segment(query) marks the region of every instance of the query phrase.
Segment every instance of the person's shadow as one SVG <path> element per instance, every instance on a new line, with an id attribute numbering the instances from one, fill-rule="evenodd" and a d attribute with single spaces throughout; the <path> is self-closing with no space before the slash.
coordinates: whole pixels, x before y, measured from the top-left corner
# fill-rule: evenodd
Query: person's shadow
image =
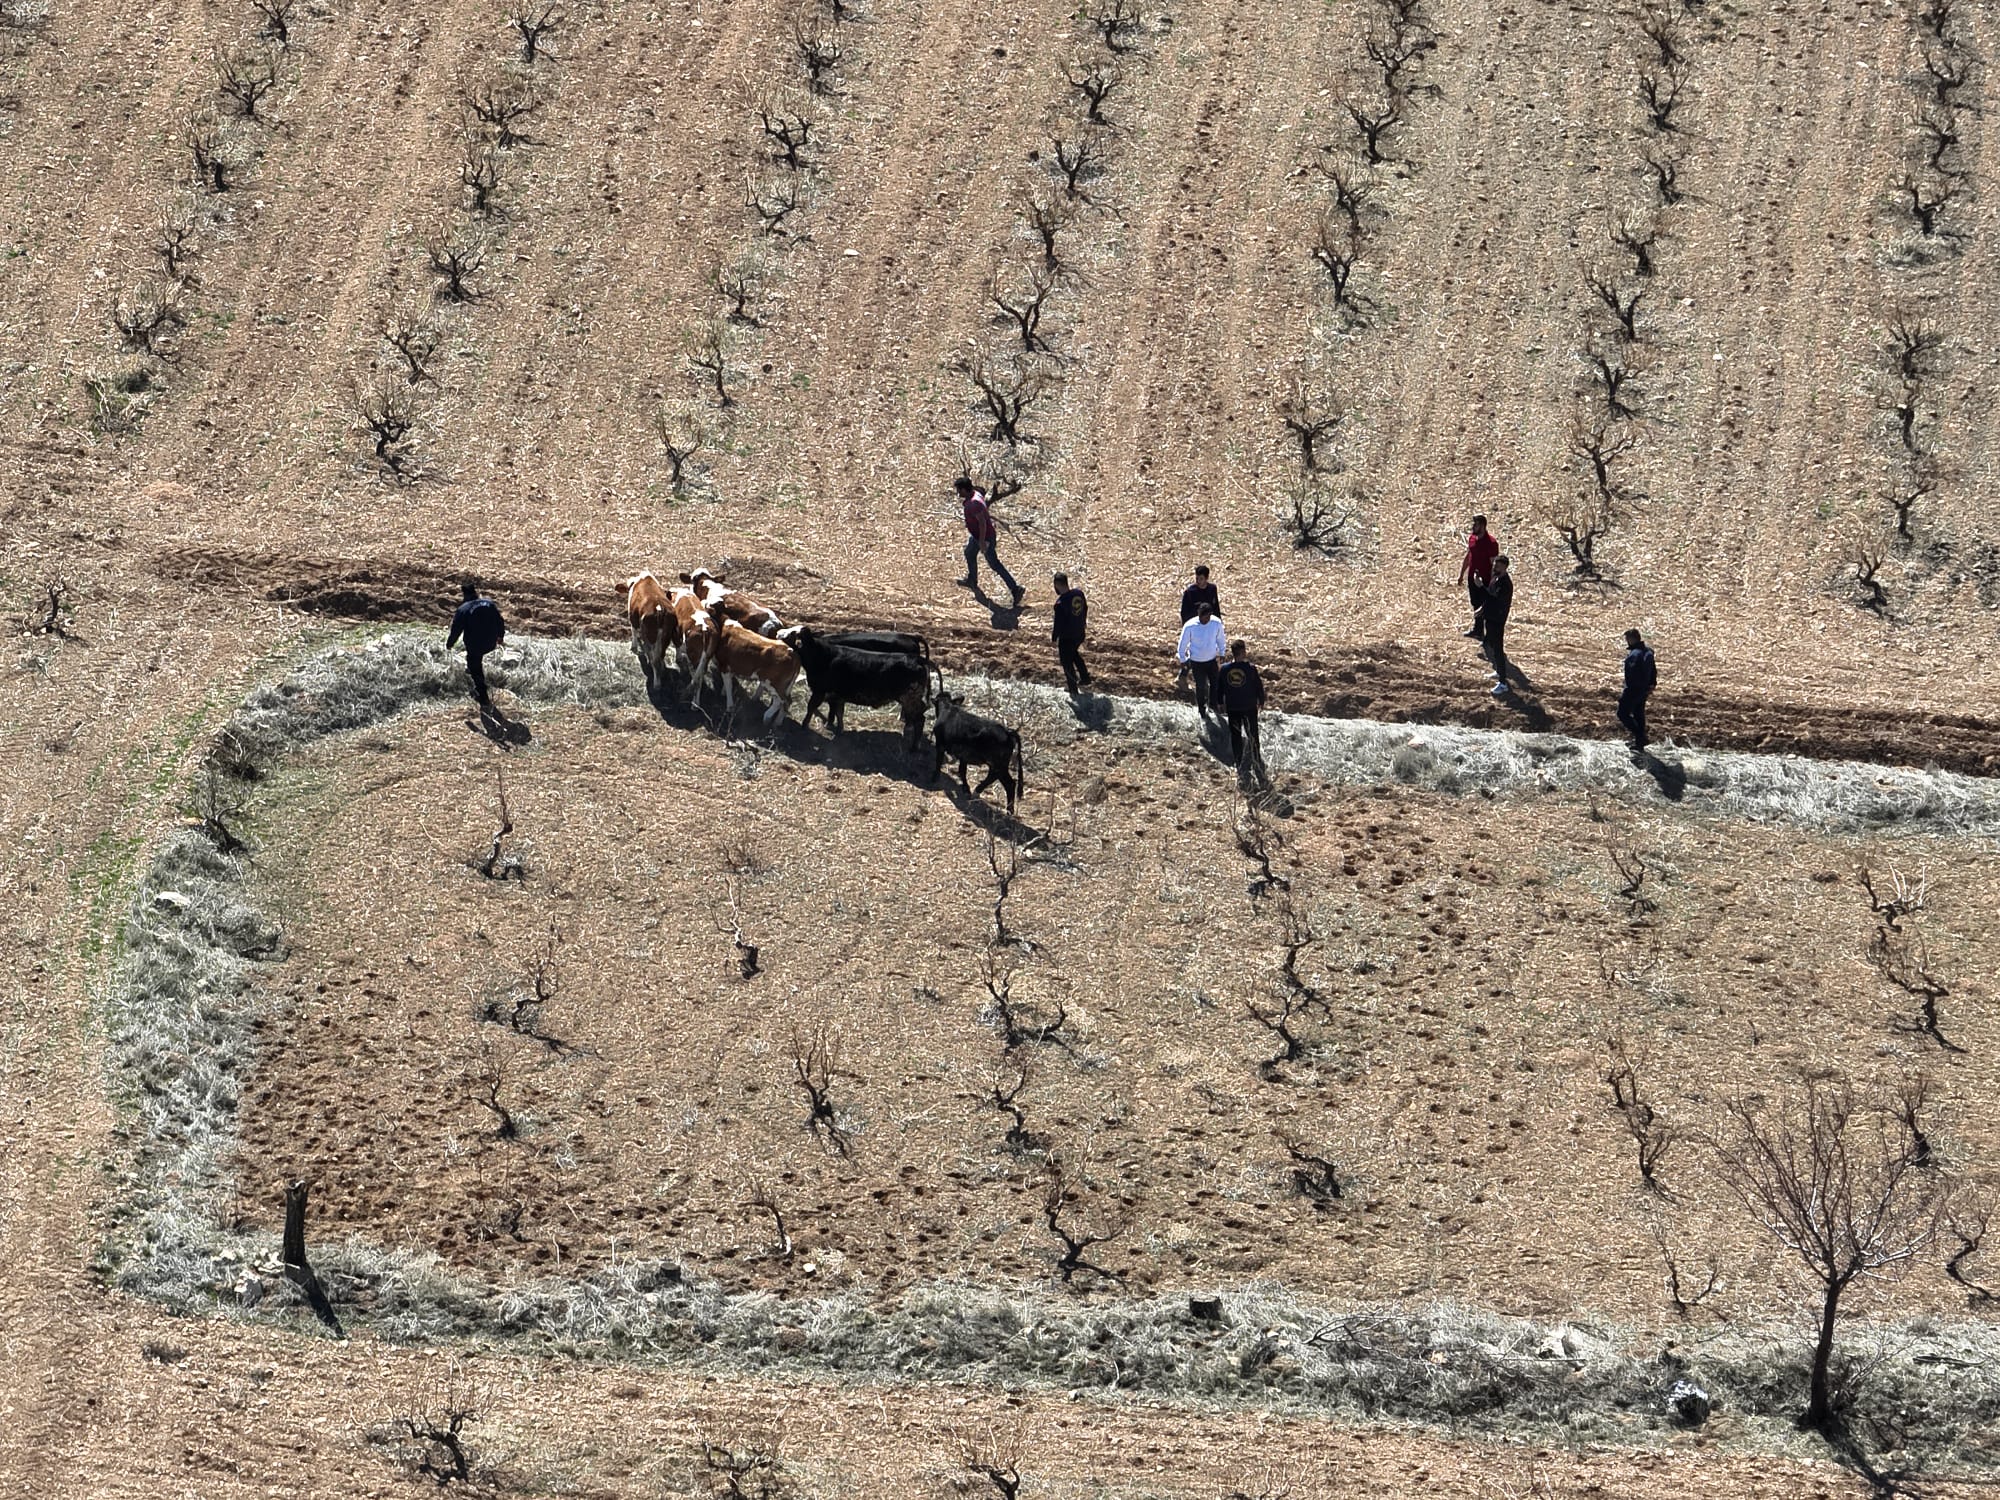
<path id="1" fill-rule="evenodd" d="M 1633 749 L 1632 756 L 1635 767 L 1651 777 L 1663 796 L 1676 803 L 1684 800 L 1687 778 L 1686 772 L 1678 764 L 1660 759 L 1644 749 Z"/>
<path id="2" fill-rule="evenodd" d="M 1518 727 L 1528 732 L 1539 733 L 1550 732 L 1554 726 L 1553 721 L 1535 694 L 1536 686 L 1521 669 L 1510 660 L 1509 665 L 1512 684 L 1508 693 L 1492 699 L 1495 705 L 1506 709 L 1518 721 Z"/>
<path id="3" fill-rule="evenodd" d="M 495 705 L 489 702 L 479 705 L 475 727 L 492 742 L 505 748 L 517 748 L 529 744 L 532 739 L 531 727 L 524 719 L 510 719 Z"/>
<path id="4" fill-rule="evenodd" d="M 991 628 L 1003 631 L 1012 631 L 1018 629 L 1022 608 L 1011 600 L 1011 594 L 1006 603 L 996 600 L 986 593 L 984 582 L 976 582 L 972 587 L 972 596 L 989 610 Z"/>

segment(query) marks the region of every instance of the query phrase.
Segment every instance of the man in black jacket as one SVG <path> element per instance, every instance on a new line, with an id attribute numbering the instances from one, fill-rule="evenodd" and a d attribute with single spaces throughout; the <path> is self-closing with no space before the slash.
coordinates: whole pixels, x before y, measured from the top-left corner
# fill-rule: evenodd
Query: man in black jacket
<path id="1" fill-rule="evenodd" d="M 1626 653 L 1623 664 L 1623 687 L 1617 708 L 1618 720 L 1631 736 L 1634 754 L 1642 753 L 1647 746 L 1646 711 L 1647 701 L 1657 682 L 1657 667 L 1653 651 L 1645 643 L 1639 630 L 1629 628 L 1625 633 Z"/>
<path id="2" fill-rule="evenodd" d="M 1508 557 L 1501 555 L 1493 560 L 1491 577 L 1482 590 L 1482 602 L 1475 614 L 1475 624 L 1482 627 L 1484 648 L 1496 680 L 1491 693 L 1496 697 L 1505 697 L 1510 691 L 1508 680 L 1510 669 L 1505 650 L 1505 633 L 1513 599 L 1513 588 Z"/>
<path id="3" fill-rule="evenodd" d="M 1232 643 L 1230 657 L 1218 675 L 1216 691 L 1226 715 L 1230 736 L 1232 761 L 1240 771 L 1247 767 L 1255 770 L 1260 780 L 1264 780 L 1258 725 L 1258 712 L 1266 700 L 1265 688 L 1257 668 L 1248 660 L 1246 643 L 1239 639 Z"/>
<path id="4" fill-rule="evenodd" d="M 454 613 L 446 645 L 449 650 L 463 638 L 466 655 L 466 666 L 477 700 L 482 707 L 490 706 L 491 700 L 483 668 L 483 658 L 504 641 L 505 625 L 495 602 L 480 596 L 475 582 L 467 579 L 462 586 L 463 601 Z"/>
<path id="5" fill-rule="evenodd" d="M 1210 569 L 1205 565 L 1197 565 L 1194 570 L 1194 581 L 1183 592 L 1180 603 L 1180 620 L 1183 627 L 1206 605 L 1211 615 L 1217 619 L 1222 617 L 1217 588 L 1210 580 Z M 1190 674 L 1189 663 L 1182 661 L 1176 684 L 1177 691 L 1187 687 Z"/>
<path id="6" fill-rule="evenodd" d="M 1089 685 L 1091 676 L 1080 655 L 1086 632 L 1087 600 L 1081 588 L 1072 588 L 1066 573 L 1055 573 L 1052 579 L 1057 598 L 1054 607 L 1052 634 L 1064 672 L 1068 690 L 1073 695 Z"/>

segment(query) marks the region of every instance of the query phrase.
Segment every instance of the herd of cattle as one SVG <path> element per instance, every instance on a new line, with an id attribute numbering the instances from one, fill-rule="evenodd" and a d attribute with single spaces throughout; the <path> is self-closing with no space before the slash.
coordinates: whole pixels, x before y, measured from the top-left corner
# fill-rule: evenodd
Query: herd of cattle
<path id="1" fill-rule="evenodd" d="M 727 585 L 721 575 L 700 569 L 678 575 L 680 586 L 670 586 L 648 571 L 623 583 L 632 641 L 650 692 L 664 692 L 674 671 L 692 702 L 709 679 L 720 677 L 726 712 L 733 711 L 738 691 L 750 700 L 768 691 L 767 725 L 786 717 L 791 691 L 802 670 L 810 692 L 803 722 L 807 727 L 824 705 L 828 729 L 836 736 L 843 730 L 845 704 L 900 708 L 906 749 L 914 751 L 920 741 L 927 707 L 933 712 L 934 779 L 948 758 L 958 760 L 961 785 L 974 797 L 998 780 L 1012 812 L 1024 780 L 1019 732 L 964 709 L 962 698 L 947 693 L 922 636 L 892 631 L 815 631 L 803 625 L 786 627 L 775 612 Z M 983 766 L 987 774 L 976 790 L 969 784 L 968 767 Z"/>

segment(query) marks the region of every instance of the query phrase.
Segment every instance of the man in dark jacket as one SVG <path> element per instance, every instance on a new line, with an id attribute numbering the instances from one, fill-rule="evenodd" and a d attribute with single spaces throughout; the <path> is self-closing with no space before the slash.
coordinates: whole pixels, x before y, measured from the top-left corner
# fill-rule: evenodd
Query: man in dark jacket
<path id="1" fill-rule="evenodd" d="M 491 700 L 483 668 L 483 658 L 498 647 L 504 639 L 505 629 L 501 614 L 494 601 L 480 596 L 475 582 L 468 580 L 462 584 L 463 601 L 454 614 L 446 645 L 448 650 L 464 639 L 467 671 L 472 683 L 477 701 L 483 706 L 490 706 Z"/>
<path id="2" fill-rule="evenodd" d="M 1056 573 L 1052 579 L 1057 598 L 1054 607 L 1052 634 L 1064 672 L 1069 693 L 1074 694 L 1090 684 L 1091 676 L 1080 655 L 1086 632 L 1087 602 L 1083 590 L 1071 587 L 1066 573 Z"/>
<path id="3" fill-rule="evenodd" d="M 1217 588 L 1210 580 L 1210 569 L 1205 565 L 1197 565 L 1194 570 L 1194 581 L 1183 591 L 1180 604 L 1180 620 L 1183 628 L 1205 605 L 1213 618 L 1220 619 L 1222 615 Z M 1190 674 L 1189 662 L 1183 658 L 1176 684 L 1177 691 L 1187 686 Z"/>
<path id="4" fill-rule="evenodd" d="M 1257 668 L 1248 660 L 1246 643 L 1239 639 L 1232 643 L 1230 658 L 1219 671 L 1216 691 L 1227 718 L 1230 736 L 1232 762 L 1241 770 L 1247 766 L 1255 770 L 1261 781 L 1263 774 L 1257 713 L 1266 700 L 1265 688 Z"/>
<path id="5" fill-rule="evenodd" d="M 978 558 L 983 554 L 990 568 L 1011 591 L 1013 604 L 1018 607 L 1025 593 L 997 557 L 997 528 L 992 518 L 986 495 L 974 486 L 970 478 L 962 475 L 954 483 L 954 490 L 961 502 L 968 536 L 964 551 L 966 571 L 959 584 L 977 589 Z"/>
<path id="6" fill-rule="evenodd" d="M 1657 682 L 1657 669 L 1654 654 L 1637 629 L 1628 629 L 1625 633 L 1626 653 L 1623 664 L 1623 686 L 1617 709 L 1618 720 L 1630 734 L 1635 754 L 1644 751 L 1648 741 L 1646 725 L 1646 703 Z"/>
<path id="7" fill-rule="evenodd" d="M 1508 680 L 1510 668 L 1505 652 L 1505 633 L 1513 599 L 1513 590 L 1508 557 L 1502 555 L 1495 558 L 1492 565 L 1492 575 L 1483 592 L 1483 600 L 1475 614 L 1475 624 L 1483 626 L 1483 644 L 1496 680 L 1491 695 L 1502 698 L 1510 692 Z"/>

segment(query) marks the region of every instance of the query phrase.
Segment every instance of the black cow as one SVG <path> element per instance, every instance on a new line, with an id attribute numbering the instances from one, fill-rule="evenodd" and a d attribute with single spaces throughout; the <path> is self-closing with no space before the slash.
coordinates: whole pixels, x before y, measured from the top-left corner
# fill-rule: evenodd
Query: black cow
<path id="1" fill-rule="evenodd" d="M 923 636 L 912 633 L 876 630 L 843 630 L 819 633 L 819 639 L 829 644 L 846 646 L 854 649 L 879 653 L 913 655 L 928 661 L 929 655 L 928 643 Z"/>
<path id="2" fill-rule="evenodd" d="M 929 665 L 914 655 L 867 651 L 830 643 L 803 626 L 781 631 L 780 638 L 789 642 L 798 654 L 809 682 L 810 694 L 804 722 L 808 726 L 822 703 L 827 705 L 827 727 L 836 735 L 844 730 L 844 706 L 849 702 L 877 708 L 897 703 L 901 710 L 906 749 L 914 751 L 922 732 L 929 677 Z"/>
<path id="3" fill-rule="evenodd" d="M 1025 788 L 1020 735 L 1016 730 L 964 709 L 962 698 L 943 691 L 941 678 L 934 697 L 935 712 L 933 780 L 941 775 L 946 758 L 958 759 L 961 784 L 970 796 L 977 798 L 997 779 L 1003 786 L 1010 815 L 1015 809 L 1017 792 Z M 970 764 L 979 764 L 988 772 L 977 789 L 970 788 L 968 772 Z"/>

